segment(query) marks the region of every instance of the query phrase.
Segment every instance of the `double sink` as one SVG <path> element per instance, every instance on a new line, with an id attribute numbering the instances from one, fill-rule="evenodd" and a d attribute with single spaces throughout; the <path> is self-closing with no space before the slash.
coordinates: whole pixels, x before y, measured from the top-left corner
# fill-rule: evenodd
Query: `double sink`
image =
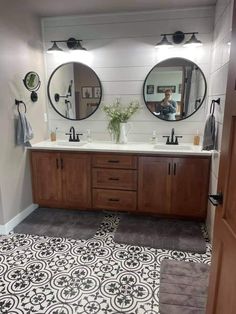
<path id="1" fill-rule="evenodd" d="M 74 149 L 89 150 L 99 150 L 104 151 L 102 150 L 121 151 L 133 151 L 131 152 L 138 151 L 136 152 L 148 151 L 157 152 L 155 151 L 166 152 L 174 152 L 172 153 L 181 152 L 197 152 L 201 151 L 201 146 L 194 146 L 190 144 L 179 144 L 178 139 L 183 137 L 181 136 L 175 136 L 175 131 L 173 127 L 171 130 L 171 134 L 167 136 L 162 136 L 167 139 L 166 144 L 162 143 L 153 144 L 141 143 L 117 144 L 110 142 L 93 142 L 93 143 L 81 141 L 79 137 L 81 134 L 75 132 L 75 128 L 72 126 L 69 131 L 70 132 L 65 134 L 70 136 L 68 141 L 59 141 L 55 142 L 55 146 L 57 145 L 64 148 L 73 147 Z"/>
<path id="2" fill-rule="evenodd" d="M 161 143 L 153 144 L 149 143 L 133 142 L 126 144 L 118 144 L 107 141 L 93 142 L 77 141 L 79 142 L 73 141 L 60 140 L 53 142 L 48 140 L 41 142 L 32 145 L 29 149 L 52 150 L 67 151 L 90 152 L 102 152 L 107 153 L 111 152 L 118 153 L 148 154 L 169 155 L 197 155 L 208 156 L 212 154 L 212 152 L 203 150 L 200 145 L 197 146 L 190 143 L 183 143 L 176 145 L 167 144 Z"/>
<path id="3" fill-rule="evenodd" d="M 104 149 L 108 148 L 113 149 L 122 149 L 120 150 L 127 149 L 137 149 L 148 148 L 156 150 L 165 151 L 196 151 L 196 146 L 194 147 L 193 145 L 189 144 L 168 145 L 164 144 L 156 144 L 136 143 L 122 144 L 118 144 L 107 142 L 95 142 L 91 143 L 80 141 L 80 142 L 58 141 L 54 143 L 59 146 L 70 147 L 82 147 L 90 149 Z M 198 147 L 198 150 L 200 150 L 200 147 Z"/>

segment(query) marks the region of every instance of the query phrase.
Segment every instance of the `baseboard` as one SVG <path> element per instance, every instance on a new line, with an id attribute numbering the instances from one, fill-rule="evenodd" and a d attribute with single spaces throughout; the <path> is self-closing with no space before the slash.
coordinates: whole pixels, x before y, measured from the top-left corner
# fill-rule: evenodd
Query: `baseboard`
<path id="1" fill-rule="evenodd" d="M 18 214 L 8 222 L 6 224 L 2 225 L 0 225 L 0 235 L 5 235 L 9 234 L 9 232 L 13 230 L 15 226 L 16 226 L 22 221 L 35 210 L 39 206 L 36 204 L 32 204 Z"/>

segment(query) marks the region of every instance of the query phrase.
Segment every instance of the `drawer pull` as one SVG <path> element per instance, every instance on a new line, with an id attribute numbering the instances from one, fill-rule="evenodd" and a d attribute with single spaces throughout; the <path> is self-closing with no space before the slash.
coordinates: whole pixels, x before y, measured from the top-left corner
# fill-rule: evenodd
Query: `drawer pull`
<path id="1" fill-rule="evenodd" d="M 121 161 L 117 160 L 108 160 L 109 163 L 119 163 Z"/>
<path id="2" fill-rule="evenodd" d="M 112 177 L 110 178 L 109 179 L 109 180 L 114 181 L 119 181 L 119 178 L 116 178 Z"/>
<path id="3" fill-rule="evenodd" d="M 57 157 L 56 160 L 56 168 L 59 169 L 59 161 Z"/>
<path id="4" fill-rule="evenodd" d="M 174 177 L 176 174 L 176 163 L 174 163 Z"/>
<path id="5" fill-rule="evenodd" d="M 108 201 L 115 202 L 119 202 L 119 199 L 111 198 L 109 198 Z"/>

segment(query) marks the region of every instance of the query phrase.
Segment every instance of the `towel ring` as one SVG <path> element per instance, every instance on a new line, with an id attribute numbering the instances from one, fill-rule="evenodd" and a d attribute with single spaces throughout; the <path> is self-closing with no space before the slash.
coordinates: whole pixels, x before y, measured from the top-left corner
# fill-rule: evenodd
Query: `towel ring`
<path id="1" fill-rule="evenodd" d="M 210 106 L 210 114 L 214 115 L 215 107 L 216 102 L 219 106 L 220 104 L 220 98 L 216 99 L 213 99 Z"/>
<path id="2" fill-rule="evenodd" d="M 19 108 L 20 104 L 23 104 L 24 106 L 25 112 L 26 114 L 27 110 L 25 103 L 22 101 L 15 99 L 15 104 L 17 107 L 18 112 L 20 115 L 20 111 Z"/>

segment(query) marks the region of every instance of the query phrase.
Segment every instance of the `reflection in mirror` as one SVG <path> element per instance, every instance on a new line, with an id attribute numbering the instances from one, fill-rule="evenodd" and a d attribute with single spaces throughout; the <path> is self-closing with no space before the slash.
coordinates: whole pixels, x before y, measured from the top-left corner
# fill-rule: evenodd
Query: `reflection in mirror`
<path id="1" fill-rule="evenodd" d="M 100 104 L 102 95 L 101 83 L 95 72 L 89 67 L 81 63 L 76 62 L 64 63 L 53 71 L 48 83 L 48 96 L 52 106 L 59 114 L 65 118 L 73 120 L 81 120 L 87 118 L 95 112 Z"/>
<path id="2" fill-rule="evenodd" d="M 185 119 L 195 113 L 200 107 L 205 99 L 206 91 L 206 80 L 204 75 L 200 68 L 194 63 L 188 60 L 180 58 L 171 58 L 173 59 L 168 59 L 154 66 L 147 76 L 144 83 L 143 90 L 144 100 L 149 110 L 156 116 L 161 119 L 169 121 L 173 121 Z"/>

